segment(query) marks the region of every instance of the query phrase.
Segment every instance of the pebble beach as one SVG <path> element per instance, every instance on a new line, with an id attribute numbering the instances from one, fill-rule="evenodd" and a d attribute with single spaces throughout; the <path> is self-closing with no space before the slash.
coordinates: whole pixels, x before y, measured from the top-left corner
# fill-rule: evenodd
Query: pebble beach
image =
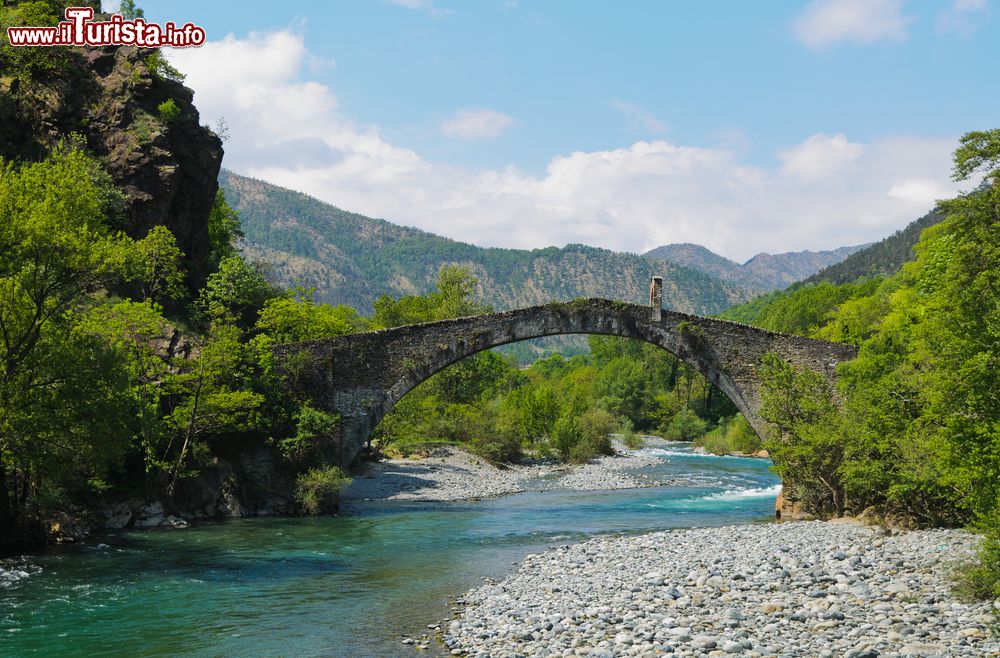
<path id="1" fill-rule="evenodd" d="M 658 457 L 627 450 L 619 444 L 615 456 L 603 456 L 581 465 L 570 465 L 548 462 L 498 467 L 460 449 L 448 446 L 437 447 L 429 456 L 421 459 L 391 459 L 372 464 L 367 473 L 353 478 L 352 482 L 341 490 L 342 501 L 367 500 L 453 501 L 493 498 L 528 491 L 565 490 L 588 491 L 626 489 L 659 486 L 668 482 L 631 473 L 636 469 L 657 464 L 661 461 Z"/>
<path id="2" fill-rule="evenodd" d="M 878 528 L 819 521 L 678 530 L 637 536 L 609 536 L 528 556 L 514 573 L 499 582 L 489 582 L 463 596 L 457 618 L 442 626 L 443 639 L 452 655 L 505 658 L 547 656 L 760 656 L 826 658 L 865 658 L 905 656 L 1000 656 L 1000 644 L 989 632 L 994 620 L 992 604 L 961 602 L 950 593 L 949 575 L 955 562 L 973 553 L 976 536 L 959 530 L 928 530 L 895 534 Z"/>

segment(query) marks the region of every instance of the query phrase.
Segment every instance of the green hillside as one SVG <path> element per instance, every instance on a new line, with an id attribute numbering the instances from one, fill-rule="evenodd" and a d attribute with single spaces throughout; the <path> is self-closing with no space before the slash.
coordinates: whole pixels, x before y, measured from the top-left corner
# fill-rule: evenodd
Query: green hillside
<path id="1" fill-rule="evenodd" d="M 383 294 L 398 295 L 422 294 L 432 290 L 441 264 L 452 263 L 467 266 L 479 280 L 478 297 L 501 310 L 551 301 L 594 296 L 637 302 L 645 302 L 650 276 L 664 276 L 664 306 L 682 311 L 704 314 L 716 313 L 749 299 L 753 294 L 742 287 L 693 269 L 636 255 L 579 245 L 531 250 L 483 248 L 342 210 L 303 194 L 225 171 L 219 177 L 228 201 L 238 210 L 247 239 L 242 249 L 250 258 L 269 262 L 273 278 L 283 286 L 298 285 L 315 288 L 317 300 L 352 306 L 367 314 L 373 300 Z"/>

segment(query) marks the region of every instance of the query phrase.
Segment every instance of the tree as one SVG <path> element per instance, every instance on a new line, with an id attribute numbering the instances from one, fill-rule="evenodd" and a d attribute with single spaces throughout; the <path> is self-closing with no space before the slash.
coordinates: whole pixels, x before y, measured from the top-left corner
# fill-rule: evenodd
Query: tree
<path id="1" fill-rule="evenodd" d="M 844 457 L 844 444 L 848 439 L 844 433 L 830 384 L 820 374 L 808 369 L 795 367 L 771 353 L 766 355 L 761 371 L 762 389 L 760 416 L 773 424 L 773 432 L 766 445 L 775 463 L 775 469 L 789 488 L 815 512 L 843 515 L 845 508 L 844 486 L 840 471 Z"/>
<path id="2" fill-rule="evenodd" d="M 286 296 L 275 297 L 266 301 L 261 309 L 255 329 L 275 343 L 285 343 L 321 339 L 352 333 L 367 328 L 367 321 L 357 313 L 355 309 L 343 305 L 333 306 L 315 303 L 312 289 L 298 289 L 294 297 Z"/>
<path id="3" fill-rule="evenodd" d="M 143 10 L 137 6 L 134 0 L 120 0 L 118 12 L 125 20 L 132 20 L 145 17 Z"/>
<path id="4" fill-rule="evenodd" d="M 396 300 L 385 294 L 373 303 L 374 310 L 373 323 L 380 327 L 392 327 L 474 315 L 489 312 L 492 307 L 476 302 L 472 297 L 478 282 L 468 269 L 452 265 L 442 265 L 439 271 L 436 290 L 424 296 L 405 296 Z"/>
<path id="5" fill-rule="evenodd" d="M 141 289 L 143 298 L 159 302 L 178 299 L 185 295 L 184 287 L 183 254 L 177 245 L 175 237 L 167 227 L 160 225 L 153 227 L 144 238 L 138 241 L 133 249 L 128 250 L 128 260 L 129 280 L 137 282 Z"/>
<path id="6" fill-rule="evenodd" d="M 252 327 L 258 320 L 258 314 L 269 301 L 274 300 L 280 296 L 279 292 L 268 282 L 259 268 L 249 263 L 239 255 L 225 256 L 219 263 L 217 270 L 210 275 L 199 297 L 199 303 L 202 313 L 210 319 L 223 319 L 233 322 L 244 328 Z"/>
<path id="7" fill-rule="evenodd" d="M 208 334 L 202 341 L 197 356 L 176 362 L 180 370 L 165 381 L 168 410 L 164 420 L 169 431 L 169 439 L 156 464 L 168 473 L 166 488 L 167 494 L 172 494 L 179 478 L 192 473 L 191 467 L 206 450 L 205 440 L 211 437 L 246 431 L 262 426 L 265 421 L 258 413 L 265 401 L 264 395 L 252 389 L 253 369 L 256 363 L 252 348 L 241 342 L 238 327 L 214 322 Z"/>
<path id="8" fill-rule="evenodd" d="M 216 195 L 208 221 L 209 243 L 208 266 L 213 270 L 218 269 L 223 259 L 238 256 L 237 242 L 244 237 L 238 213 L 227 202 L 224 192 L 220 187 Z"/>
<path id="9" fill-rule="evenodd" d="M 75 309 L 93 292 L 114 280 L 132 241 L 109 230 L 107 218 L 120 207 L 121 197 L 99 165 L 70 143 L 63 144 L 43 161 L 18 168 L 0 161 L 0 277 L 0 525 L 22 527 L 47 491 L 58 491 L 76 478 L 105 471 L 118 460 L 129 435 L 128 388 L 121 353 L 88 327 L 78 325 Z"/>

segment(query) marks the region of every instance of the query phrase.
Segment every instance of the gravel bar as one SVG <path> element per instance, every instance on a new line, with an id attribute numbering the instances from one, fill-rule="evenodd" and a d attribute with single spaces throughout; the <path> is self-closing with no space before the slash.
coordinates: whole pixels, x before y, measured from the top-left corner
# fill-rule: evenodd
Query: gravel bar
<path id="1" fill-rule="evenodd" d="M 960 602 L 951 594 L 948 575 L 953 563 L 973 552 L 977 536 L 959 530 L 930 530 L 893 534 L 879 528 L 819 521 L 679 530 L 635 536 L 608 536 L 527 556 L 514 574 L 468 592 L 459 602 L 464 605 L 455 620 L 442 625 L 444 642 L 453 655 L 488 657 L 583 656 L 747 656 L 881 658 L 900 656 L 1000 656 L 1000 644 L 991 634 L 993 604 Z"/>

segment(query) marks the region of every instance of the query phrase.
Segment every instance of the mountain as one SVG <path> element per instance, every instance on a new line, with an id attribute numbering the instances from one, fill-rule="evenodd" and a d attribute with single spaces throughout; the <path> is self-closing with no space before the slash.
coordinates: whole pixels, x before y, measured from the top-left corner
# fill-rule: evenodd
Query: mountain
<path id="1" fill-rule="evenodd" d="M 644 255 L 648 258 L 671 262 L 705 272 L 758 293 L 784 288 L 827 267 L 835 264 L 864 248 L 864 245 L 843 247 L 828 251 L 803 251 L 774 254 L 761 253 L 741 264 L 719 255 L 702 246 L 688 243 L 681 243 L 657 247 Z"/>
<path id="2" fill-rule="evenodd" d="M 367 314 L 374 299 L 383 294 L 400 295 L 425 293 L 433 288 L 441 264 L 452 263 L 469 267 L 479 280 L 478 296 L 500 310 L 553 301 L 592 296 L 646 303 L 650 277 L 661 274 L 664 280 L 664 306 L 686 312 L 711 315 L 754 296 L 752 292 L 737 284 L 682 265 L 581 245 L 530 250 L 484 248 L 444 238 L 427 232 L 345 211 L 306 195 L 223 170 L 219 180 L 231 205 L 239 212 L 246 238 L 243 248 L 250 258 L 270 262 L 274 280 L 283 285 L 301 285 L 315 288 L 318 301 L 350 305 Z"/>
<path id="3" fill-rule="evenodd" d="M 813 283 L 824 281 L 840 284 L 847 283 L 866 277 L 890 275 L 898 271 L 904 263 L 914 258 L 913 250 L 923 230 L 942 221 L 944 217 L 932 211 L 890 236 L 859 251 L 852 254 L 838 263 L 828 266 L 805 279 L 804 283 Z"/>

